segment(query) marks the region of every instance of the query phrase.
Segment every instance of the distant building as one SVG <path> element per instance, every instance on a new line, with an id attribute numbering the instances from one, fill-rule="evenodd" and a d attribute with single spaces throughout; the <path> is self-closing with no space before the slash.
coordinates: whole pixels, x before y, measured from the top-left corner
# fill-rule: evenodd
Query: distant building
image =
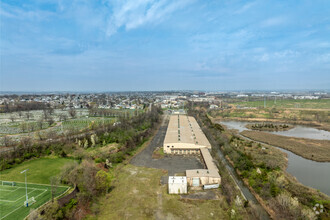
<path id="1" fill-rule="evenodd" d="M 168 190 L 169 194 L 186 194 L 187 192 L 187 178 L 184 176 L 169 176 L 168 183 Z"/>

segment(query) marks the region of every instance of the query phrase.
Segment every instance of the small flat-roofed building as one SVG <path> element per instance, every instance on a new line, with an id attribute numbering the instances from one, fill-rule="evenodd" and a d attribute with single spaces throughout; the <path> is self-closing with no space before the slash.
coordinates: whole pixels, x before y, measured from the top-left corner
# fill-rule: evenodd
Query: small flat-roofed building
<path id="1" fill-rule="evenodd" d="M 186 170 L 186 174 L 188 185 L 191 186 L 195 187 L 209 185 L 219 185 L 221 182 L 221 178 L 217 167 L 213 161 L 213 159 L 208 149 L 204 148 L 201 148 L 200 151 L 201 151 L 201 155 L 204 161 L 204 163 L 207 169 Z"/>
<path id="2" fill-rule="evenodd" d="M 218 170 L 198 169 L 194 169 L 196 170 L 186 170 L 186 174 L 187 180 L 189 186 L 199 187 L 200 186 L 207 185 L 220 184 L 221 182 L 221 180 Z"/>
<path id="3" fill-rule="evenodd" d="M 164 141 L 163 149 L 165 153 L 170 154 L 199 154 L 201 148 L 211 148 L 211 145 L 202 131 L 194 117 L 178 114 L 180 115 L 172 115 L 170 118 L 166 134 Z"/>
<path id="4" fill-rule="evenodd" d="M 168 183 L 168 190 L 169 194 L 186 194 L 187 192 L 187 180 L 186 176 L 169 176 Z"/>

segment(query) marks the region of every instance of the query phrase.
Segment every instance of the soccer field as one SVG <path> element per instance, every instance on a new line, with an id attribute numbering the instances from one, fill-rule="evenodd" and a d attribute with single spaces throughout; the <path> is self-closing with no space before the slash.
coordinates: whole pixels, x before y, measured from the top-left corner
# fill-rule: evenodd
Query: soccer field
<path id="1" fill-rule="evenodd" d="M 29 201 L 33 197 L 36 202 L 32 204 L 27 207 L 23 206 L 26 199 L 26 192 L 25 183 L 15 182 L 14 186 L 7 184 L 3 185 L 1 180 L 0 183 L 0 220 L 23 219 L 28 215 L 31 209 L 36 209 L 51 199 L 51 185 L 35 184 L 27 183 L 27 190 Z M 62 186 L 58 186 L 55 195 L 56 196 L 60 195 L 66 191 L 70 187 Z"/>

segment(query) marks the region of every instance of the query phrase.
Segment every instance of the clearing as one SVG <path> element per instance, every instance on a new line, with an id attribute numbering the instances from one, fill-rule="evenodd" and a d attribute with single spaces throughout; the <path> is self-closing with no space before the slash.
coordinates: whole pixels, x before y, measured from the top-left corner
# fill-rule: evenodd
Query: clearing
<path id="1" fill-rule="evenodd" d="M 229 219 L 228 213 L 226 210 L 229 208 L 223 196 L 219 196 L 220 192 L 219 190 L 215 190 L 216 199 L 212 200 L 192 200 L 184 199 L 179 195 L 169 195 L 167 192 L 167 185 L 161 185 L 160 180 L 162 176 L 167 176 L 167 172 L 163 170 L 151 168 L 138 167 L 131 165 L 126 165 L 126 166 L 116 169 L 116 179 L 113 184 L 114 189 L 101 201 L 100 212 L 98 216 L 99 219 L 185 219 Z"/>

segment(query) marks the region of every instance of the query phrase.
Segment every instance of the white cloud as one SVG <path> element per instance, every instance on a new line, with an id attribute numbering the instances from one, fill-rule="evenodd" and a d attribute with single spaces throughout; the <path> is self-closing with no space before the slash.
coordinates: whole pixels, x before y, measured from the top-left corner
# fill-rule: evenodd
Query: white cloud
<path id="1" fill-rule="evenodd" d="M 256 5 L 257 2 L 255 1 L 256 2 L 251 2 L 247 3 L 242 7 L 234 12 L 234 14 L 240 14 L 245 12 L 246 11 L 247 11 L 255 5 Z"/>
<path id="2" fill-rule="evenodd" d="M 110 36 L 116 33 L 119 28 L 123 27 L 127 30 L 134 29 L 146 24 L 150 24 L 160 22 L 165 18 L 174 12 L 182 8 L 192 2 L 192 0 L 182 0 L 178 1 L 162 0 L 132 0 L 124 1 L 118 0 L 113 5 L 113 15 L 109 18 L 108 25 L 106 31 L 107 36 Z"/>
<path id="3" fill-rule="evenodd" d="M 286 23 L 287 19 L 283 17 L 272 17 L 274 18 L 270 18 L 262 22 L 261 23 L 261 27 L 271 27 L 281 25 Z"/>
<path id="4" fill-rule="evenodd" d="M 48 11 L 36 9 L 34 10 L 30 10 L 32 9 L 27 10 L 21 9 L 17 7 L 9 5 L 10 4 L 1 3 L 0 14 L 0 16 L 6 17 L 12 19 L 17 19 L 25 21 L 28 20 L 44 20 L 50 17 L 55 15 L 55 13 Z"/>

